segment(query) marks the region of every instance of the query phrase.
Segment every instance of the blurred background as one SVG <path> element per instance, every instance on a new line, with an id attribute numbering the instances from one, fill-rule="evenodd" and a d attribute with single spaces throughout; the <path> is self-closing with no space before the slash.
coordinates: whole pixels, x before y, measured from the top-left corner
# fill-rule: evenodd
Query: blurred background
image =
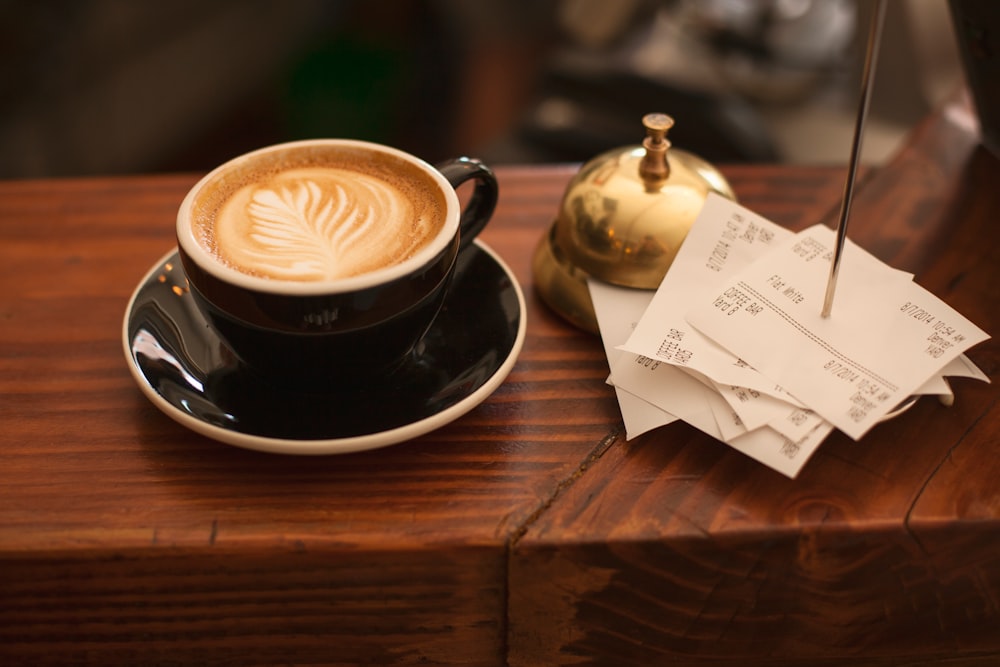
<path id="1" fill-rule="evenodd" d="M 0 178 L 16 178 L 206 170 L 242 152 L 279 141 L 324 136 L 360 138 L 396 145 L 433 162 L 463 153 L 496 163 L 581 162 L 606 149 L 640 142 L 642 114 L 658 110 L 675 116 L 672 143 L 714 162 L 846 163 L 853 131 L 871 3 L 864 0 L 429 0 L 174 0 L 154 3 L 129 0 L 0 0 Z M 862 158 L 871 164 L 886 160 L 917 121 L 964 83 L 947 0 L 890 0 Z"/>

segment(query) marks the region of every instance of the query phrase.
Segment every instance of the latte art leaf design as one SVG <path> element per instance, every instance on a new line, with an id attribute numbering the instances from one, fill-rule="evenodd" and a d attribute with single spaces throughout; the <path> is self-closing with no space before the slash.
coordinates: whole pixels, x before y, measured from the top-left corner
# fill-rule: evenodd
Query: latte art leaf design
<path id="1" fill-rule="evenodd" d="M 324 174 L 320 183 L 310 178 L 295 178 L 255 189 L 246 207 L 248 244 L 241 262 L 253 266 L 256 271 L 274 278 L 296 280 L 318 280 L 356 275 L 405 258 L 427 238 L 424 230 L 418 234 L 400 233 L 399 222 L 405 230 L 413 223 L 414 213 L 409 202 L 387 184 L 374 178 L 359 178 L 356 173 L 345 179 Z"/>
<path id="2" fill-rule="evenodd" d="M 325 267 L 336 263 L 336 253 L 324 239 L 327 230 L 331 225 L 332 200 L 324 201 L 320 187 L 311 181 L 277 190 L 262 189 L 255 192 L 246 212 L 252 223 L 250 236 L 264 251 L 253 251 L 258 265 L 264 265 L 268 272 L 305 272 L 326 273 Z"/>

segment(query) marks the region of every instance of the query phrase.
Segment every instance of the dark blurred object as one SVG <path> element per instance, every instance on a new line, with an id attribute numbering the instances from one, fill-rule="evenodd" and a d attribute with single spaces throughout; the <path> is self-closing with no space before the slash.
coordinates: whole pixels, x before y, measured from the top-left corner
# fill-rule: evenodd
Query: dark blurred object
<path id="1" fill-rule="evenodd" d="M 806 98 L 842 67 L 855 37 L 859 11 L 855 0 L 684 0 L 682 14 L 684 22 L 708 47 L 716 67 L 729 87 L 748 99 L 771 103 L 796 101 Z"/>
<path id="2" fill-rule="evenodd" d="M 564 39 L 545 64 L 538 101 L 523 117 L 518 139 L 534 161 L 583 161 L 600 152 L 631 142 L 635 118 L 652 109 L 659 109 L 678 119 L 675 142 L 713 162 L 771 162 L 782 158 L 761 113 L 762 107 L 796 104 L 845 71 L 857 23 L 854 0 L 719 0 L 627 1 L 611 10 L 599 0 L 564 0 L 558 19 Z"/>
<path id="3" fill-rule="evenodd" d="M 647 109 L 662 108 L 682 121 L 672 137 L 678 146 L 689 147 L 710 161 L 745 162 L 774 162 L 778 157 L 767 130 L 752 107 L 744 100 L 734 95 L 718 95 L 671 85 L 631 72 L 591 72 L 558 70 L 552 69 L 545 80 L 546 94 L 529 116 L 522 131 L 523 137 L 534 144 L 537 149 L 548 151 L 550 161 L 584 161 L 614 146 L 629 143 L 634 136 L 635 117 Z"/>
<path id="4" fill-rule="evenodd" d="M 395 146 L 434 163 L 454 156 L 446 151 L 456 117 L 456 100 L 462 66 L 457 35 L 444 14 L 432 3 L 421 0 L 396 1 L 390 13 L 381 4 L 354 1 L 348 4 L 338 23 L 332 25 L 307 47 L 276 89 L 281 95 L 281 126 L 283 139 L 337 137 L 361 139 Z"/>
<path id="5" fill-rule="evenodd" d="M 1000 158 L 1000 4 L 994 0 L 948 0 L 953 17 L 959 52 L 980 122 L 983 145 Z"/>
<path id="6" fill-rule="evenodd" d="M 261 137 L 273 137 L 276 125 L 269 93 L 302 51 L 327 28 L 340 24 L 344 1 L 298 0 L 294 3 L 276 3 L 269 0 L 175 0 L 161 4 L 121 0 L 34 0 L 30 2 L 0 1 L 0 178 L 43 177 L 138 172 L 173 168 L 202 170 L 258 145 Z"/>

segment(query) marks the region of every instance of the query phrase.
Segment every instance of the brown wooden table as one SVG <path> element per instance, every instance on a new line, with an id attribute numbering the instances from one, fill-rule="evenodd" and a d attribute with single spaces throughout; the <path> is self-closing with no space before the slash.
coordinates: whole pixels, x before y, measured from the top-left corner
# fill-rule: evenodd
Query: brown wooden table
<path id="1" fill-rule="evenodd" d="M 834 434 L 793 482 L 679 422 L 626 443 L 599 339 L 575 330 L 546 309 L 533 292 L 529 260 L 575 167 L 500 167 L 501 203 L 483 238 L 510 263 L 527 293 L 529 326 L 525 348 L 507 382 L 486 403 L 437 432 L 390 448 L 343 456 L 300 458 L 250 452 L 195 435 L 162 414 L 135 387 L 120 349 L 121 318 L 139 278 L 171 247 L 174 211 L 196 175 L 0 182 L 0 664 L 183 664 L 194 663 L 744 665 L 1000 665 L 1000 419 L 996 385 L 959 380 L 953 408 L 925 398 L 902 417 L 878 427 L 859 443 Z M 867 173 L 857 196 L 850 236 L 882 259 L 904 270 L 990 333 L 1000 334 L 1000 160 L 978 147 L 965 106 L 954 104 L 924 122 L 891 165 Z M 744 166 L 724 168 L 743 204 L 794 230 L 837 215 L 845 170 L 834 167 Z M 1000 345 L 992 339 L 969 354 L 996 383 Z"/>

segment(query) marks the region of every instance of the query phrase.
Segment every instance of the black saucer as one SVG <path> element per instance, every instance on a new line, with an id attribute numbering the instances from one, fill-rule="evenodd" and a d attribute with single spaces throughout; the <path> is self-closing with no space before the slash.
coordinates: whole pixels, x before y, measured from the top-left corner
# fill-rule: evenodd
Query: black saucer
<path id="1" fill-rule="evenodd" d="M 291 454 L 335 454 L 387 446 L 425 434 L 458 418 L 486 399 L 504 381 L 516 361 L 525 337 L 525 305 L 523 293 L 511 271 L 491 249 L 477 241 L 461 255 L 450 291 L 441 312 L 425 337 L 399 369 L 363 387 L 336 387 L 319 391 L 298 391 L 269 381 L 243 365 L 209 327 L 193 302 L 176 251 L 167 254 L 141 281 L 127 307 L 123 325 L 123 346 L 130 371 L 144 394 L 168 416 L 197 432 L 222 442 L 250 449 Z"/>

